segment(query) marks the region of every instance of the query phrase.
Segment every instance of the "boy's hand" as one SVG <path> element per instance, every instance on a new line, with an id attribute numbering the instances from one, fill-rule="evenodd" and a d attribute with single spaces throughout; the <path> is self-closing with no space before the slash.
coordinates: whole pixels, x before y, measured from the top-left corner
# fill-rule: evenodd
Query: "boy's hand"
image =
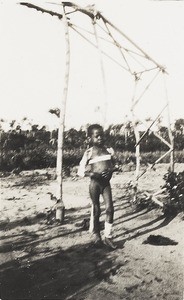
<path id="1" fill-rule="evenodd" d="M 102 172 L 100 175 L 100 173 L 92 172 L 90 174 L 91 179 L 101 179 L 110 180 L 112 176 L 112 171 L 106 171 Z"/>
<path id="2" fill-rule="evenodd" d="M 107 179 L 105 180 L 110 180 L 112 176 L 112 171 L 106 171 L 102 172 L 102 178 Z"/>
<path id="3" fill-rule="evenodd" d="M 91 179 L 101 179 L 102 177 L 102 175 L 100 173 L 92 172 L 90 174 Z"/>
<path id="4" fill-rule="evenodd" d="M 120 171 L 121 169 L 121 167 L 117 165 L 115 165 L 113 169 L 113 172 Z"/>

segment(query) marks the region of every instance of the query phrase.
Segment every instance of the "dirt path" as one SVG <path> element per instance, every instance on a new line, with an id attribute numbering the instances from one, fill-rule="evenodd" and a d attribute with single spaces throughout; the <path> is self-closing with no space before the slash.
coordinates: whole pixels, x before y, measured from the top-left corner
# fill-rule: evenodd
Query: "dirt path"
<path id="1" fill-rule="evenodd" d="M 115 214 L 114 232 L 118 250 L 110 252 L 105 246 L 96 250 L 90 246 L 90 237 L 84 225 L 84 219 L 89 217 L 90 211 L 88 192 L 88 180 L 86 179 L 76 181 L 68 180 L 64 183 L 64 193 L 67 208 L 65 222 L 62 226 L 52 222 L 52 218 L 47 219 L 47 212 L 53 203 L 48 193 L 54 191 L 55 183 L 46 176 L 37 174 L 31 177 L 29 172 L 24 173 L 24 177 L 10 177 L 1 179 L 2 220 L 0 224 L 2 236 L 2 240 L 0 248 L 1 260 L 0 270 L 1 274 L 1 299 L 58 299 L 89 300 L 134 299 L 183 300 L 183 275 L 184 223 L 181 215 L 171 218 L 165 218 L 160 210 L 153 210 L 143 209 L 139 211 L 134 210 L 124 189 L 124 183 L 133 176 L 131 172 L 113 177 L 112 184 L 114 198 Z M 143 243 L 150 234 L 162 235 L 176 241 L 178 245 L 158 246 Z M 142 186 L 149 185 L 149 190 L 154 190 L 158 181 L 161 185 L 162 176 L 165 172 L 165 166 L 160 166 L 156 177 L 151 174 L 143 180 Z M 100 220 L 104 221 L 104 212 Z M 48 173 L 53 174 L 52 169 Z"/>

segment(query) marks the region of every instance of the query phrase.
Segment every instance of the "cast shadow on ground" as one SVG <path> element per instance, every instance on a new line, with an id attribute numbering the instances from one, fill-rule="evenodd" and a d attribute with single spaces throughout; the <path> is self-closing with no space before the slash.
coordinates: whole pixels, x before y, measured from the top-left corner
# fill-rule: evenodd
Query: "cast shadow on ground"
<path id="1" fill-rule="evenodd" d="M 137 218 L 146 214 L 152 210 L 153 209 L 149 209 L 149 208 L 145 210 L 143 207 L 142 209 L 136 210 L 134 210 L 130 212 L 126 213 L 123 215 L 121 215 L 118 219 L 117 217 L 114 223 L 114 225 L 116 225 L 127 222 L 133 219 Z M 123 218 L 129 217 L 127 216 L 130 216 L 130 218 L 126 219 Z M 123 222 L 122 220 L 123 219 Z"/>
<path id="2" fill-rule="evenodd" d="M 83 208 L 79 210 L 73 209 L 67 211 L 65 221 L 68 224 L 73 224 L 72 230 L 63 225 L 63 226 L 54 225 L 50 226 L 45 224 L 41 228 L 46 230 L 44 236 L 39 236 L 39 233 L 35 232 L 31 225 L 39 223 L 42 218 L 34 216 L 28 224 L 28 229 L 22 231 L 22 233 L 11 236 L 11 232 L 6 231 L 6 237 L 4 245 L 1 246 L 0 253 L 7 253 L 11 258 L 9 261 L 2 264 L 0 268 L 2 286 L 1 288 L 2 292 L 1 299 L 65 299 L 69 296 L 74 297 L 70 299 L 76 299 L 77 292 L 82 290 L 85 291 L 103 280 L 108 282 L 110 275 L 115 275 L 117 270 L 121 267 L 123 263 L 114 264 L 114 255 L 110 255 L 109 249 L 104 245 L 100 248 L 93 248 L 90 243 L 80 244 L 75 245 L 63 251 L 61 247 L 50 248 L 42 246 L 44 243 L 67 236 L 76 243 L 78 235 L 85 230 L 81 227 L 75 228 L 76 222 L 82 222 L 88 213 L 87 208 Z M 4 228 L 15 228 L 15 226 L 26 225 L 19 220 L 18 223 L 14 222 L 9 224 Z M 127 202 L 115 203 L 115 209 L 127 206 Z M 13 253 L 22 254 L 15 258 Z M 49 235 L 49 228 L 52 230 Z M 62 239 L 60 241 L 62 246 Z"/>
<path id="3" fill-rule="evenodd" d="M 153 220 L 147 223 L 132 229 L 128 230 L 123 233 L 124 237 L 122 240 L 121 236 L 122 238 L 122 233 L 116 235 L 117 243 L 118 246 L 120 247 L 125 244 L 126 241 L 129 241 L 141 236 L 145 235 L 168 225 L 177 215 L 178 214 L 176 214 L 169 216 L 165 216 L 163 215 L 159 216 Z M 160 223 L 154 227 L 148 228 L 153 225 L 158 222 Z M 128 235 L 127 237 L 125 236 Z M 142 231 L 139 231 L 140 230 Z M 131 234 L 132 233 L 134 234 Z"/>
<path id="4" fill-rule="evenodd" d="M 91 287 L 96 285 L 103 280 L 108 282 L 110 276 L 115 274 L 122 264 L 114 264 L 114 258 L 108 254 L 110 253 L 106 247 L 99 248 L 95 249 L 88 244 L 83 245 L 76 245 L 71 247 L 64 251 L 60 248 L 55 251 L 49 250 L 45 254 L 45 258 L 34 260 L 32 254 L 23 257 L 21 261 L 11 262 L 4 264 L 1 268 L 1 299 L 65 299 L 71 295 L 73 300 L 77 298 L 77 293 L 82 290 L 84 292 Z"/>
<path id="5" fill-rule="evenodd" d="M 0 230 L 4 231 L 14 229 L 19 226 L 22 227 L 29 226 L 40 223 L 50 225 L 52 225 L 57 224 L 53 221 L 52 223 L 52 219 L 54 219 L 55 215 L 55 211 L 48 211 L 48 213 L 46 212 L 42 212 L 35 214 L 32 216 L 27 216 L 20 219 L 17 219 L 13 221 L 7 220 L 0 222 Z M 64 223 L 67 223 L 76 222 L 76 221 L 81 219 L 82 217 L 82 213 L 85 209 L 85 212 L 89 207 L 89 205 L 82 208 L 80 208 L 80 210 L 76 208 L 74 210 L 74 208 L 66 210 L 66 214 Z M 83 217 L 85 217 L 87 213 L 83 213 Z"/>
<path id="6" fill-rule="evenodd" d="M 61 242 L 61 247 L 57 247 L 53 249 L 48 247 L 42 248 L 43 243 L 49 241 L 67 236 L 76 240 L 79 233 L 85 230 L 81 227 L 75 229 L 75 223 L 79 221 L 82 222 L 87 213 L 86 208 L 78 210 L 71 210 L 66 213 L 66 222 L 74 225 L 72 230 L 62 226 L 54 225 L 50 227 L 53 230 L 50 235 L 41 237 L 36 236 L 34 232 L 23 233 L 12 244 L 10 235 L 9 240 L 5 245 L 3 249 L 1 246 L 0 252 L 5 253 L 15 251 L 23 251 L 24 255 L 18 259 L 13 259 L 3 264 L 0 269 L 2 286 L 1 288 L 2 292 L 1 299 L 66 299 L 69 297 L 74 300 L 79 299 L 77 293 L 85 292 L 92 287 L 96 285 L 103 280 L 108 282 L 111 275 L 116 274 L 117 270 L 124 265 L 114 263 L 115 255 L 110 255 L 111 252 L 104 246 L 98 249 L 92 247 L 88 242 L 84 244 L 76 244 L 62 251 L 62 239 Z M 175 216 L 169 217 L 159 216 L 153 220 L 142 225 L 127 231 L 124 238 L 122 238 L 122 232 L 116 237 L 119 248 L 123 248 L 125 242 L 163 227 L 167 225 L 173 220 Z M 139 211 L 137 212 L 132 210 L 119 217 L 118 222 L 124 217 L 130 217 L 129 219 L 137 218 L 141 215 L 145 214 L 149 211 Z M 120 208 L 124 209 L 127 205 L 126 201 L 119 200 L 115 202 L 115 209 Z M 49 229 L 49 225 L 44 225 L 43 229 Z M 27 246 L 30 251 L 25 252 Z M 160 223 L 153 227 L 156 222 Z M 123 223 L 123 220 L 117 224 Z M 126 235 L 132 234 L 126 237 Z"/>

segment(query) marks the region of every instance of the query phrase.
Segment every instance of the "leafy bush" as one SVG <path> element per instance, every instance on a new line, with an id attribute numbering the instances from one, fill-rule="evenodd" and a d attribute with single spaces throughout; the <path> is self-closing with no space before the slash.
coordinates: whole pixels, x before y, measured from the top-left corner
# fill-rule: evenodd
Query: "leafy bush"
<path id="1" fill-rule="evenodd" d="M 162 187 L 166 188 L 167 194 L 167 199 L 166 210 L 171 212 L 180 211 L 184 210 L 184 170 L 183 172 L 177 173 L 173 172 L 167 173 L 164 175 L 165 185 Z"/>
<path id="2" fill-rule="evenodd" d="M 174 154 L 175 159 L 174 157 L 174 159 L 176 163 L 184 163 L 184 151 L 175 151 Z"/>
<path id="3" fill-rule="evenodd" d="M 20 125 L 16 126 L 16 122 L 14 119 L 10 124 L 10 130 L 6 132 L 0 128 L 0 147 L 1 151 L 0 160 L 0 171 L 11 171 L 16 168 L 21 169 L 19 170 L 30 169 L 52 167 L 56 167 L 56 155 L 58 130 L 47 131 L 45 126 L 39 128 L 39 125 L 35 124 L 32 125 L 29 130 L 22 130 Z M 108 129 L 104 133 L 107 146 L 113 147 L 115 151 L 115 159 L 117 164 L 121 167 L 126 164 L 134 168 L 135 166 L 135 137 L 132 124 L 130 121 L 129 124 L 124 124 L 110 125 Z M 64 155 L 63 160 L 64 168 L 68 170 L 71 167 L 78 165 L 83 153 L 87 147 L 86 134 L 86 128 L 78 130 L 72 128 L 64 132 Z M 141 149 L 141 165 L 153 164 L 168 148 L 152 133 L 150 133 L 145 136 L 143 141 L 140 145 Z M 175 140 L 175 162 L 181 163 L 184 162 L 183 150 L 184 140 L 184 119 L 180 119 L 175 122 L 174 134 Z M 158 128 L 158 132 L 164 139 L 168 140 L 168 131 L 166 127 L 162 126 Z M 169 155 L 162 160 L 163 163 L 169 163 Z"/>
<path id="4" fill-rule="evenodd" d="M 126 151 L 120 152 L 122 151 L 115 151 L 115 159 L 117 163 L 121 164 L 125 164 L 130 162 L 130 161 L 134 163 L 135 165 L 136 160 L 135 156 L 135 152 Z M 156 151 L 152 152 L 142 152 L 141 155 L 141 164 L 144 165 L 151 164 L 153 163 L 162 156 L 165 152 L 163 151 Z M 184 163 L 184 158 L 183 151 L 175 151 L 174 155 L 175 159 L 175 163 Z M 170 156 L 168 155 L 162 159 L 161 163 L 169 163 L 170 161 Z"/>
<path id="5" fill-rule="evenodd" d="M 51 167 L 55 167 L 56 163 L 56 154 L 55 154 L 52 152 L 48 151 L 44 151 L 44 149 L 35 149 L 31 151 L 27 151 L 26 155 L 25 156 L 23 152 L 23 161 L 24 169 L 28 170 L 29 169 L 34 169 L 38 168 L 39 169 Z"/>
<path id="6" fill-rule="evenodd" d="M 0 171 L 11 171 L 16 168 L 19 168 L 20 170 L 43 169 L 41 168 L 56 167 L 56 158 L 57 154 L 56 150 L 47 148 L 43 145 L 34 149 L 25 150 L 25 149 L 17 151 L 2 151 L 0 159 Z M 69 174 L 69 169 L 75 166 L 79 165 L 79 163 L 85 150 L 80 148 L 76 149 L 65 149 L 63 156 L 63 165 Z M 135 166 L 135 153 L 130 152 L 126 151 L 121 152 L 116 150 L 115 155 L 115 163 L 120 166 L 120 170 L 124 165 L 130 165 Z M 144 165 L 150 164 L 160 157 L 162 153 L 158 152 L 151 153 L 142 153 L 141 164 Z M 181 163 L 183 162 L 183 157 L 181 152 L 176 152 L 175 159 L 176 162 Z M 169 155 L 164 158 L 162 162 L 167 163 L 169 162 Z"/>
<path id="7" fill-rule="evenodd" d="M 0 159 L 0 171 L 10 171 L 14 169 L 16 164 L 17 163 L 14 163 L 12 159 L 15 153 L 14 151 L 10 151 L 6 152 L 1 152 Z"/>

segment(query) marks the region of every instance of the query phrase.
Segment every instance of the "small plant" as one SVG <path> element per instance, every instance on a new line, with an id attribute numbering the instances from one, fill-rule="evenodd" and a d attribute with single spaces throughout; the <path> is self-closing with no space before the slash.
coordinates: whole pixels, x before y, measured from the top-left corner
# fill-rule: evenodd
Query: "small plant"
<path id="1" fill-rule="evenodd" d="M 147 196 L 143 191 L 139 191 L 135 182 L 131 181 L 129 181 L 125 186 L 125 194 L 129 196 L 131 205 L 133 206 L 136 211 L 140 211 L 146 208 L 149 210 L 153 209 L 154 208 L 158 206 L 154 203 L 155 202 L 150 201 L 150 197 Z"/>

